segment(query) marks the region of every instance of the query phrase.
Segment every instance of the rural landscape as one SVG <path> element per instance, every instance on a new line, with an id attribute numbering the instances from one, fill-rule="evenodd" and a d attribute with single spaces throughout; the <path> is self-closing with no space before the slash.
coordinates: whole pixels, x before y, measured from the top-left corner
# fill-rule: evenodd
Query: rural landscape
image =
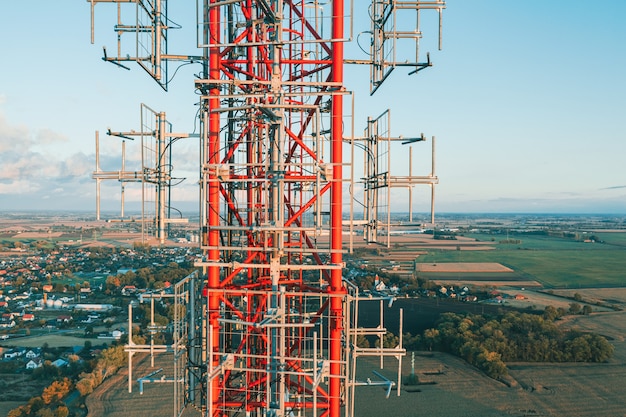
<path id="1" fill-rule="evenodd" d="M 363 245 L 355 235 L 353 252 L 346 255 L 346 274 L 358 283 L 366 296 L 392 295 L 396 301 L 385 309 L 385 326 L 397 336 L 399 309 L 404 311 L 403 334 L 407 354 L 402 360 L 402 382 L 399 397 L 396 385 L 389 396 L 379 387 L 358 387 L 355 414 L 361 416 L 389 415 L 400 416 L 440 415 L 453 416 L 623 416 L 626 408 L 625 391 L 621 384 L 626 366 L 626 286 L 623 282 L 626 268 L 626 224 L 623 218 L 599 216 L 442 216 L 442 228 L 393 235 L 390 245 Z M 596 361 L 555 360 L 505 361 L 496 376 L 491 370 L 472 363 L 471 358 L 448 350 L 428 336 L 446 314 L 477 321 L 518 313 L 522 317 L 544 317 L 553 310 L 555 328 L 581 335 L 597 335 L 610 344 L 610 353 Z M 33 220 L 9 216 L 4 218 L 1 232 L 3 283 L 3 299 L 10 300 L 15 281 L 10 280 L 12 262 L 34 255 L 36 245 L 79 251 L 101 247 L 137 248 L 138 233 L 132 228 L 99 224 L 71 216 Z M 84 399 L 84 405 L 72 410 L 70 415 L 103 416 L 123 416 L 133 409 L 133 416 L 172 416 L 174 404 L 169 400 L 172 387 L 168 384 L 144 384 L 141 390 L 135 380 L 132 392 L 128 392 L 128 369 L 123 364 L 114 375 L 109 376 Z M 7 337 L 0 341 L 4 353 L 19 347 L 29 348 L 116 345 L 118 341 L 98 339 L 95 335 L 125 325 L 126 318 L 121 313 L 112 324 L 95 323 L 87 336 L 84 324 L 76 323 L 63 331 L 30 328 L 25 334 L 13 329 L 2 331 Z M 91 282 L 93 294 L 99 283 L 110 282 L 113 270 L 107 274 L 82 271 L 77 275 L 67 272 L 47 281 L 54 286 L 61 283 L 70 289 L 72 276 L 79 287 Z M 376 358 L 360 358 L 358 367 L 359 377 L 367 381 L 375 371 L 394 381 L 395 358 L 387 358 L 382 370 Z M 20 395 L 38 396 L 45 384 L 32 382 L 32 372 L 21 371 L 13 377 L 3 375 L 3 385 L 8 389 L 28 385 L 29 389 Z M 171 242 L 162 263 L 181 261 L 181 249 L 193 260 L 193 245 L 179 239 Z M 141 354 L 136 360 L 135 376 L 152 372 L 149 357 Z M 0 411 L 4 415 L 29 415 L 11 412 L 28 401 L 10 401 L 5 396 Z M 359 320 L 368 323 L 376 313 L 363 309 Z M 45 310 L 25 306 L 21 308 L 43 316 Z M 32 291 L 39 287 L 31 282 Z M 190 408 L 185 414 L 195 415 Z M 5 313 L 12 309 L 5 304 Z M 113 297 L 107 302 L 118 303 Z"/>
<path id="2" fill-rule="evenodd" d="M 0 99 L 0 417 L 626 417 L 626 185 L 624 181 L 626 74 L 626 1 L 597 5 L 582 1 L 310 0 L 86 0 L 65 8 L 54 2 L 1 1 L 4 67 Z"/>

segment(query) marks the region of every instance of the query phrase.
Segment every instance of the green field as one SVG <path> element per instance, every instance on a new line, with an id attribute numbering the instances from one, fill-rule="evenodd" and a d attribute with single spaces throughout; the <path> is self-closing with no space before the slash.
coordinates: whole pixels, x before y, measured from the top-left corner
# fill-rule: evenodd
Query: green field
<path id="1" fill-rule="evenodd" d="M 12 338 L 1 342 L 1 346 L 6 347 L 24 347 L 28 348 L 39 347 L 46 344 L 51 348 L 69 347 L 78 346 L 84 346 L 86 341 L 95 346 L 99 346 L 111 344 L 112 339 L 99 339 L 95 337 L 90 338 L 86 338 L 75 336 L 69 334 L 67 335 L 56 333 L 49 333 L 36 336 Z"/>
<path id="2" fill-rule="evenodd" d="M 512 269 L 519 275 L 539 282 L 548 288 L 626 287 L 626 245 L 621 247 L 620 243 L 626 244 L 626 233 L 608 233 L 606 234 L 597 234 L 605 243 L 587 243 L 555 237 L 535 236 L 511 236 L 512 239 L 521 239 L 521 244 L 504 244 L 499 242 L 507 237 L 477 234 L 468 236 L 483 241 L 494 241 L 495 250 L 487 251 L 464 251 L 428 249 L 429 254 L 418 257 L 418 262 L 434 263 L 439 262 L 498 262 Z"/>
<path id="3" fill-rule="evenodd" d="M 626 247 L 626 233 L 617 232 L 611 233 L 606 232 L 602 232 L 593 234 L 606 244 L 622 246 Z"/>

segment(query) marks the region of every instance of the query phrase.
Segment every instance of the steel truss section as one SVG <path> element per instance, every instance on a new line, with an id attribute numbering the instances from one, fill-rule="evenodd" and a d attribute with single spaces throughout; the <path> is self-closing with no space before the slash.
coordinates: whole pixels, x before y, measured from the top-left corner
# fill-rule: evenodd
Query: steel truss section
<path id="1" fill-rule="evenodd" d="M 346 313 L 348 326 L 346 330 L 349 347 L 349 363 L 346 372 L 347 382 L 346 416 L 355 416 L 354 410 L 356 398 L 356 388 L 364 386 L 381 386 L 387 389 L 387 399 L 395 386 L 398 397 L 400 395 L 401 384 L 402 358 L 407 354 L 403 346 L 403 309 L 399 310 L 398 345 L 391 347 L 384 347 L 384 336 L 388 334 L 388 330 L 385 326 L 384 309 L 391 306 L 396 298 L 392 297 L 371 297 L 360 296 L 360 291 L 357 285 L 349 281 L 345 281 L 349 296 L 348 309 Z M 396 381 L 392 381 L 379 372 L 373 371 L 378 379 L 368 378 L 364 381 L 357 378 L 358 359 L 364 357 L 378 357 L 380 370 L 384 369 L 384 359 L 390 357 L 398 360 Z M 377 327 L 367 328 L 359 325 L 359 310 L 364 304 L 379 303 L 379 322 Z M 377 346 L 371 348 L 359 346 L 359 337 L 375 337 Z"/>
<path id="2" fill-rule="evenodd" d="M 428 185 L 431 190 L 430 213 L 430 224 L 434 225 L 435 220 L 434 216 L 435 186 L 438 182 L 438 178 L 435 174 L 435 136 L 431 140 L 431 173 L 426 175 L 413 175 L 413 144 L 427 140 L 423 133 L 418 137 L 391 136 L 391 113 L 389 109 L 375 118 L 369 118 L 362 137 L 344 137 L 345 141 L 350 144 L 351 160 L 363 159 L 362 177 L 355 176 L 355 167 L 352 163 L 350 176 L 351 204 L 349 225 L 350 229 L 350 251 L 353 246 L 352 230 L 356 226 L 363 226 L 362 239 L 368 243 L 383 244 L 390 248 L 390 237 L 392 233 L 403 233 L 424 225 L 413 221 L 413 190 L 416 185 Z M 392 190 L 395 188 L 406 189 L 408 193 L 408 221 L 392 221 L 391 212 Z M 397 143 L 408 146 L 408 175 L 398 175 L 398 171 L 406 167 L 397 152 Z M 356 201 L 363 207 L 362 218 L 356 220 L 353 206 Z M 399 203 L 395 201 L 394 206 L 397 211 Z M 380 236 L 387 236 L 384 241 Z"/>
<path id="3" fill-rule="evenodd" d="M 167 34 L 169 29 L 181 28 L 175 24 L 171 27 L 167 15 L 167 0 L 87 0 L 91 6 L 91 43 L 94 44 L 95 14 L 95 6 L 99 3 L 115 3 L 117 7 L 117 23 L 114 28 L 117 36 L 116 53 L 111 57 L 103 46 L 103 60 L 128 70 L 126 62 L 137 62 L 166 92 L 168 87 L 168 60 L 172 58 L 167 53 Z M 133 48 L 128 47 L 129 42 L 124 42 L 125 34 L 135 35 Z M 123 15 L 134 14 L 134 19 L 130 21 L 123 21 Z"/>
<path id="4" fill-rule="evenodd" d="M 391 135 L 391 110 L 387 110 L 375 118 L 368 118 L 368 122 L 362 138 L 354 138 L 351 142 L 363 150 L 364 175 L 361 181 L 363 185 L 363 238 L 368 243 L 383 243 L 379 238 L 379 232 L 383 231 L 386 236 L 386 246 L 390 248 L 390 238 L 392 228 L 401 226 L 406 229 L 413 226 L 413 188 L 417 185 L 427 185 L 431 188 L 430 223 L 434 225 L 434 210 L 435 186 L 438 182 L 438 178 L 435 174 L 435 137 L 431 137 L 431 173 L 426 175 L 413 175 L 412 144 L 427 141 L 423 135 L 411 138 L 399 136 L 395 137 Z M 391 218 L 391 193 L 394 188 L 408 189 L 408 204 L 409 222 L 401 225 L 394 223 Z M 394 143 L 409 145 L 408 175 L 397 175 L 398 158 L 392 162 L 392 154 L 396 154 L 390 149 Z"/>
<path id="5" fill-rule="evenodd" d="M 142 241 L 148 235 L 155 236 L 162 245 L 165 241 L 167 233 L 167 224 L 185 222 L 186 219 L 179 218 L 175 219 L 171 217 L 170 194 L 173 180 L 178 181 L 172 174 L 172 145 L 178 139 L 190 136 L 185 133 L 172 133 L 172 124 L 167 121 L 165 112 L 156 112 L 146 105 L 141 103 L 141 127 L 139 131 L 117 132 L 108 130 L 106 135 L 121 138 L 121 169 L 117 171 L 102 171 L 100 164 L 99 133 L 96 131 L 96 169 L 92 174 L 92 178 L 96 180 L 96 216 L 100 221 L 101 184 L 102 180 L 114 180 L 121 183 L 121 208 L 120 219 L 111 221 L 127 221 L 125 214 L 125 193 L 126 185 L 130 183 L 141 183 L 141 219 Z M 131 171 L 126 169 L 126 141 L 133 141 L 138 138 L 140 150 L 136 155 L 136 159 L 140 160 L 140 166 Z"/>
<path id="6" fill-rule="evenodd" d="M 202 51 L 200 56 L 167 55 L 167 0 L 88 0 L 92 6 L 92 29 L 94 5 L 101 2 L 118 3 L 118 53 L 113 57 L 104 56 L 104 60 L 124 67 L 124 61 L 136 61 L 166 90 L 168 60 L 201 62 L 202 68 L 194 85 L 199 98 L 200 148 L 200 214 L 202 259 L 195 264 L 203 271 L 198 279 L 189 277 L 178 283 L 173 296 L 176 310 L 171 345 L 135 345 L 131 336 L 127 347 L 130 361 L 136 352 L 174 354 L 174 369 L 168 381 L 174 383 L 175 417 L 191 406 L 212 417 L 245 415 L 251 417 L 324 416 L 354 416 L 355 387 L 362 385 L 384 385 L 389 389 L 400 384 L 382 377 L 377 383 L 359 381 L 354 370 L 358 356 L 393 356 L 399 359 L 398 376 L 404 351 L 401 340 L 397 347 L 382 348 L 383 324 L 372 330 L 358 327 L 358 288 L 342 278 L 344 244 L 342 240 L 344 169 L 343 149 L 350 141 L 344 127 L 344 63 L 345 23 L 352 22 L 343 0 L 196 0 L 197 47 Z M 372 94 L 399 62 L 395 56 L 396 39 L 406 36 L 395 28 L 395 10 L 436 7 L 441 12 L 444 2 L 371 0 L 373 48 L 370 60 L 351 62 L 373 65 Z M 378 166 L 368 173 L 367 190 L 389 187 L 388 178 L 381 183 Z M 120 39 L 125 32 L 136 34 L 135 53 L 123 55 Z M 121 23 L 121 3 L 135 4 L 136 24 Z M 379 337 L 380 347 L 370 350 L 358 347 L 357 336 Z M 148 329 L 151 339 L 163 330 L 152 321 Z M 140 384 L 157 381 L 154 373 L 139 378 Z M 154 167 L 167 166 L 159 160 Z M 417 58 L 411 65 L 420 68 Z M 418 40 L 418 33 L 407 37 Z"/>
<path id="7" fill-rule="evenodd" d="M 149 302 L 150 321 L 146 329 L 149 339 L 146 343 L 136 343 L 133 334 L 133 308 L 136 302 L 129 303 L 128 310 L 128 342 L 125 346 L 125 350 L 128 354 L 128 391 L 132 393 L 133 375 L 133 356 L 140 353 L 149 354 L 152 368 L 160 367 L 147 375 L 137 378 L 141 394 L 146 383 L 170 383 L 173 387 L 173 416 L 179 416 L 188 405 L 196 401 L 198 382 L 203 376 L 202 345 L 202 325 L 202 310 L 200 300 L 200 281 L 198 272 L 193 272 L 170 287 L 157 292 L 141 294 L 140 303 Z M 166 325 L 160 325 L 155 322 L 155 302 L 173 305 L 173 319 Z M 169 339 L 171 343 L 164 343 Z"/>
<path id="8" fill-rule="evenodd" d="M 396 67 L 407 67 L 412 69 L 411 74 L 416 73 L 432 65 L 428 53 L 426 62 L 420 62 L 419 42 L 422 37 L 422 32 L 420 24 L 420 15 L 422 10 L 428 9 L 437 11 L 439 16 L 439 49 L 441 49 L 442 12 L 445 7 L 445 0 L 424 1 L 381 0 L 374 0 L 370 8 L 372 41 L 370 47 L 370 52 L 372 59 L 370 67 L 371 82 L 370 87 L 370 93 L 374 94 L 377 90 Z M 405 59 L 396 52 L 400 49 L 414 51 L 414 55 Z M 408 21 L 412 23 L 405 28 L 401 26 L 401 22 Z M 406 19 L 413 12 L 413 19 Z M 406 44 L 407 48 L 401 48 L 401 43 Z M 403 19 L 398 18 L 399 13 L 403 15 Z"/>
<path id="9" fill-rule="evenodd" d="M 426 54 L 426 61 L 422 61 L 420 55 L 420 41 L 423 35 L 421 27 L 421 10 L 435 10 L 438 14 L 439 19 L 438 42 L 438 49 L 441 50 L 442 40 L 442 17 L 443 11 L 446 7 L 445 0 L 420 1 L 410 0 L 372 0 L 368 8 L 368 13 L 371 27 L 368 32 L 361 32 L 357 38 L 357 44 L 361 35 L 369 35 L 369 60 L 351 59 L 344 61 L 349 64 L 364 64 L 370 67 L 370 94 L 372 96 L 397 67 L 405 67 L 411 69 L 409 75 L 415 74 L 424 69 L 432 66 L 429 53 Z M 363 45 L 358 46 L 365 52 Z"/>

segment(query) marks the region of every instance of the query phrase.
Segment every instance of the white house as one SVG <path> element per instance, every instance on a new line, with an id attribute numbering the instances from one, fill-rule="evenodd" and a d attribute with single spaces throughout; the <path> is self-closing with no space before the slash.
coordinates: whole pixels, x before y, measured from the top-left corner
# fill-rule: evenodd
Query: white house
<path id="1" fill-rule="evenodd" d="M 25 353 L 25 357 L 29 359 L 33 359 L 39 357 L 40 355 L 39 351 L 37 350 L 29 350 Z"/>
<path id="2" fill-rule="evenodd" d="M 378 275 L 376 275 L 375 278 L 374 285 L 374 289 L 379 292 L 384 291 L 388 288 L 387 287 L 382 280 L 379 279 Z"/>
<path id="3" fill-rule="evenodd" d="M 26 365 L 26 369 L 35 369 L 41 367 L 43 364 L 43 360 L 40 358 L 33 358 L 35 359 L 31 359 Z"/>
<path id="4" fill-rule="evenodd" d="M 20 356 L 20 352 L 17 350 L 15 348 L 4 353 L 4 356 L 3 354 L 4 359 L 14 359 Z"/>

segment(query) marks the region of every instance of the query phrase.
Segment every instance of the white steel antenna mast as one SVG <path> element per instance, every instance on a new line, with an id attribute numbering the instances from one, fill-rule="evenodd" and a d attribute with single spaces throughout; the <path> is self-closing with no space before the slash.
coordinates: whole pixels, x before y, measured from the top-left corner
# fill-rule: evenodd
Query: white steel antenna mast
<path id="1" fill-rule="evenodd" d="M 409 196 L 409 222 L 401 224 L 403 229 L 422 225 L 413 223 L 413 190 L 416 185 L 427 185 L 431 188 L 430 203 L 430 225 L 435 226 L 435 186 L 439 181 L 435 173 L 435 137 L 432 135 L 431 164 L 431 172 L 427 175 L 413 175 L 413 149 L 410 145 L 427 140 L 424 135 L 415 138 L 391 137 L 391 114 L 388 109 L 376 118 L 369 118 L 363 137 L 345 138 L 351 143 L 353 155 L 355 147 L 362 151 L 364 164 L 363 175 L 356 183 L 353 175 L 350 189 L 354 191 L 351 207 L 357 199 L 356 192 L 356 184 L 363 184 L 363 220 L 352 220 L 351 225 L 363 225 L 363 239 L 368 243 L 378 243 L 390 247 L 390 237 L 392 229 L 401 225 L 391 220 L 391 189 L 396 188 L 407 188 Z M 410 76 L 432 66 L 429 53 L 426 54 L 426 61 L 421 61 L 420 50 L 420 40 L 423 36 L 421 25 L 421 14 L 423 10 L 435 11 L 438 15 L 438 49 L 442 49 L 442 15 L 446 6 L 444 0 L 425 1 L 373 0 L 368 10 L 371 26 L 369 31 L 360 33 L 356 40 L 369 37 L 369 60 L 345 59 L 345 63 L 368 65 L 370 69 L 370 95 L 375 94 L 396 67 L 407 67 Z M 399 165 L 392 148 L 393 142 L 399 142 L 403 145 L 409 145 L 408 175 L 401 176 L 395 173 Z M 382 232 L 387 236 L 385 240 L 380 239 Z"/>
<path id="2" fill-rule="evenodd" d="M 187 133 L 174 133 L 170 124 L 167 120 L 164 112 L 156 112 L 144 104 L 141 104 L 141 129 L 122 132 L 107 130 L 106 135 L 121 138 L 121 170 L 105 171 L 101 170 L 99 132 L 96 132 L 96 169 L 92 175 L 96 182 L 96 218 L 101 221 L 101 181 L 106 180 L 118 181 L 121 186 L 121 207 L 120 218 L 109 220 L 113 222 L 141 222 L 142 241 L 146 240 L 147 234 L 156 237 L 159 243 L 163 244 L 167 236 L 167 225 L 174 223 L 186 223 L 187 219 L 171 216 L 170 189 L 184 179 L 173 178 L 171 158 L 173 143 L 178 139 L 190 137 Z M 141 216 L 139 220 L 126 217 L 125 208 L 125 196 L 126 186 L 130 183 L 141 183 Z M 139 139 L 140 154 L 137 159 L 141 162 L 136 170 L 126 170 L 126 142 Z"/>
<path id="3" fill-rule="evenodd" d="M 430 223 L 434 225 L 435 221 L 434 201 L 434 189 L 439 180 L 435 173 L 435 137 L 431 137 L 431 173 L 426 175 L 413 175 L 413 144 L 428 141 L 424 135 L 412 138 L 399 136 L 391 136 L 391 110 L 387 110 L 375 118 L 369 118 L 363 137 L 350 139 L 351 145 L 363 151 L 363 177 L 352 183 L 352 189 L 357 184 L 363 184 L 363 219 L 354 221 L 353 224 L 363 226 L 363 238 L 366 243 L 378 243 L 390 247 L 391 242 L 390 238 L 392 229 L 399 228 L 406 230 L 423 225 L 414 223 L 413 218 L 413 188 L 417 185 L 427 185 L 431 187 Z M 391 216 L 392 188 L 406 189 L 408 193 L 408 206 L 409 218 L 408 222 L 394 222 Z M 409 145 L 408 151 L 408 175 L 396 175 L 399 166 L 398 159 L 391 148 L 394 143 Z M 379 234 L 383 231 L 386 239 L 381 240 Z M 399 204 L 395 203 L 394 208 L 398 210 Z"/>

